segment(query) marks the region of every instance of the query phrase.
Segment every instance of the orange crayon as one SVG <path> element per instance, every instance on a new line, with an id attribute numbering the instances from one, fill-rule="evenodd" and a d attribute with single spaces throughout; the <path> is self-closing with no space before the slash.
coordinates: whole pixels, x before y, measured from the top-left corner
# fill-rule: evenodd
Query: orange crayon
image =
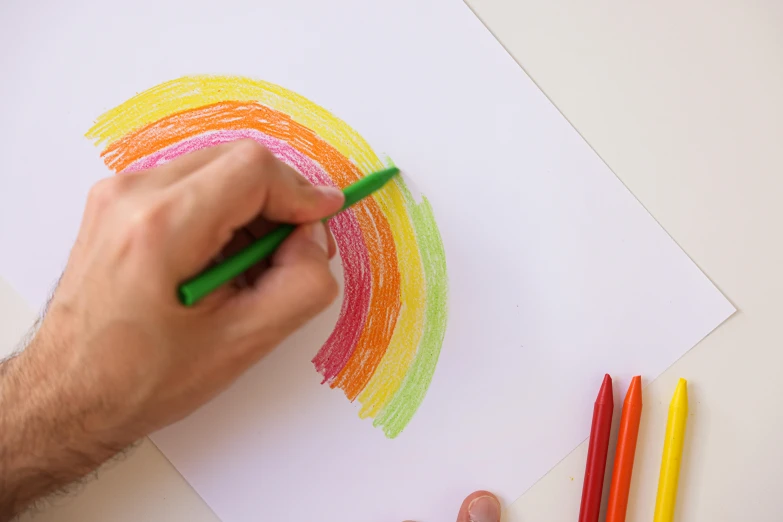
<path id="1" fill-rule="evenodd" d="M 642 409 L 642 397 L 641 376 L 634 376 L 630 384 L 623 405 L 622 414 L 617 443 L 607 511 L 606 522 L 621 522 L 625 521 L 638 434 Z"/>

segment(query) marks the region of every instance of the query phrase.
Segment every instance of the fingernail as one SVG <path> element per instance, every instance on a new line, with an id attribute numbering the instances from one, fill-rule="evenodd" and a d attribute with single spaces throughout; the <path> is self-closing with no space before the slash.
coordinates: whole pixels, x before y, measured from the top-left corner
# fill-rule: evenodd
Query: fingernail
<path id="1" fill-rule="evenodd" d="M 342 201 L 344 198 L 343 192 L 339 189 L 334 187 L 326 186 L 315 186 L 316 190 L 323 196 L 328 199 L 333 200 L 338 200 Z"/>
<path id="2" fill-rule="evenodd" d="M 469 504 L 468 511 L 470 522 L 500 522 L 500 506 L 498 501 L 492 496 L 482 496 L 475 499 Z"/>
<path id="3" fill-rule="evenodd" d="M 324 252 L 328 253 L 328 242 L 326 229 L 324 223 L 318 222 L 311 225 L 311 240 L 322 248 Z"/>

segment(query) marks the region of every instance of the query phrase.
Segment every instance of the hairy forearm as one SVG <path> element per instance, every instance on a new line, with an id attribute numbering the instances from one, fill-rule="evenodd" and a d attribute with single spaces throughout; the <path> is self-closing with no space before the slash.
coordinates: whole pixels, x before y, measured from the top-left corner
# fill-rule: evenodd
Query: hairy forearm
<path id="1" fill-rule="evenodd" d="M 69 383 L 70 373 L 53 351 L 37 345 L 34 340 L 32 345 L 22 353 L 0 363 L 0 521 L 7 521 L 37 499 L 81 478 L 127 445 L 127 440 L 114 440 L 91 420 L 94 413 L 74 396 L 75 383 Z"/>

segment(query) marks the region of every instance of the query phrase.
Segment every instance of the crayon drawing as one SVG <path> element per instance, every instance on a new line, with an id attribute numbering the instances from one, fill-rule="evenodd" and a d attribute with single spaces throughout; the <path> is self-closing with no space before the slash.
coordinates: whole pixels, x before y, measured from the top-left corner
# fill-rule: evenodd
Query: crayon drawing
<path id="1" fill-rule="evenodd" d="M 359 417 L 371 419 L 390 439 L 398 436 L 409 423 L 425 396 L 436 367 L 444 337 L 447 318 L 447 276 L 444 247 L 429 203 L 425 197 L 416 202 L 401 177 L 392 184 L 331 220 L 330 225 L 340 252 L 344 273 L 344 299 L 338 321 L 331 335 L 312 360 L 324 383 L 343 391 L 348 400 L 360 402 Z M 103 147 L 101 155 L 106 165 L 115 172 L 141 170 L 157 166 L 187 152 L 242 138 L 250 138 L 260 142 L 314 183 L 344 187 L 369 173 L 387 167 L 359 134 L 340 119 L 300 95 L 268 82 L 233 76 L 189 76 L 163 83 L 139 94 L 99 117 L 85 135 Z"/>

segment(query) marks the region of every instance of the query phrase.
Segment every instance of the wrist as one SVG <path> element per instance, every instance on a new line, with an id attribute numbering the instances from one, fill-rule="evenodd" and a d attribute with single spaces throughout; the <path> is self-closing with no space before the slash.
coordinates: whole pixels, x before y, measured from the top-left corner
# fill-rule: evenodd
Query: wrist
<path id="1" fill-rule="evenodd" d="M 63 487 L 96 469 L 99 465 L 132 442 L 112 436 L 97 420 L 100 416 L 95 404 L 80 401 L 80 383 L 72 381 L 64 351 L 47 344 L 39 334 L 25 351 L 0 364 L 0 521 L 5 514 L 13 515 L 37 498 Z"/>

